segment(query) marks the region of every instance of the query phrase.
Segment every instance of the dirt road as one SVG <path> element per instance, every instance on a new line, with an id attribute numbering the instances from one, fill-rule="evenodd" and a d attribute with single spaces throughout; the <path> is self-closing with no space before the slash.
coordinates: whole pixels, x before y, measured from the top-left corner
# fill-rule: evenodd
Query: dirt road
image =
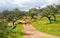
<path id="1" fill-rule="evenodd" d="M 40 32 L 37 30 L 31 25 L 27 24 L 23 24 L 24 32 L 28 33 L 22 37 L 25 38 L 60 38 L 60 37 L 52 35 L 47 34 Z"/>

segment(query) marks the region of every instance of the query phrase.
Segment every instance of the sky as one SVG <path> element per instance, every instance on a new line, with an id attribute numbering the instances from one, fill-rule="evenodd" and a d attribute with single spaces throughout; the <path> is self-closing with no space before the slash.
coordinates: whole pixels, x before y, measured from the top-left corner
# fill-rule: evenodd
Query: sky
<path id="1" fill-rule="evenodd" d="M 55 4 L 59 4 L 60 2 L 60 0 L 0 0 L 0 11 L 7 9 L 11 10 L 15 8 L 19 8 L 21 10 L 27 10 L 31 8 L 40 7 L 42 8 L 48 5 Z"/>

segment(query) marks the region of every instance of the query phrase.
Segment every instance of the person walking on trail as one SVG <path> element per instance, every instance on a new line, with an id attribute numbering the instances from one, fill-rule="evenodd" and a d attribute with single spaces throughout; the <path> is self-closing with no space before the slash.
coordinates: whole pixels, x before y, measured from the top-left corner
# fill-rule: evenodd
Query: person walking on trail
<path id="1" fill-rule="evenodd" d="M 29 25 L 30 24 L 30 20 L 28 19 L 25 20 L 25 25 Z"/>
<path id="2" fill-rule="evenodd" d="M 27 23 L 23 23 L 26 25 L 27 25 Z"/>

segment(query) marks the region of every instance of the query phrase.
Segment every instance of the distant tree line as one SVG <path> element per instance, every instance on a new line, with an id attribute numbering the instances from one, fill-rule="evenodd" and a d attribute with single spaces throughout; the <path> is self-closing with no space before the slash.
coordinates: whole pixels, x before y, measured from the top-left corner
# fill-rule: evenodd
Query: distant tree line
<path id="1" fill-rule="evenodd" d="M 31 17 L 31 19 L 35 19 L 35 17 L 34 16 L 38 16 L 38 15 L 41 16 L 41 20 L 43 17 L 46 17 L 49 20 L 50 23 L 52 23 L 51 16 L 55 19 L 53 19 L 55 22 L 57 19 L 56 19 L 56 16 L 57 14 L 60 14 L 60 4 L 57 5 L 49 5 L 43 8 L 38 7 L 38 9 L 37 8 L 31 8 L 31 9 L 29 9 L 29 11 L 22 11 L 20 9 L 16 8 L 13 10 L 10 11 L 9 10 L 3 10 L 3 12 L 0 13 L 0 34 L 1 34 L 1 29 L 4 32 L 5 30 L 7 30 L 6 26 L 7 27 L 6 23 L 7 24 L 7 22 L 12 22 L 12 26 L 14 26 L 16 21 L 20 19 L 23 19 L 24 16 L 30 16 Z M 2 38 L 4 38 L 3 36 Z M 4 35 L 3 35 L 4 36 Z M 1 36 L 0 36 L 1 37 Z"/>
<path id="2" fill-rule="evenodd" d="M 29 9 L 29 11 L 22 11 L 17 8 L 15 8 L 15 9 L 10 11 L 8 10 L 3 10 L 2 14 L 1 12 L 0 15 L 0 20 L 6 19 L 4 20 L 9 21 L 11 21 L 14 26 L 15 21 L 22 18 L 24 16 L 31 16 L 32 19 L 36 19 L 33 17 L 39 15 L 42 17 L 40 18 L 47 17 L 50 22 L 51 23 L 52 23 L 51 20 L 51 16 L 55 17 L 54 18 L 54 21 L 56 21 L 56 16 L 54 15 L 59 14 L 60 14 L 60 4 L 56 5 L 49 5 L 43 8 L 41 8 L 37 7 L 40 9 L 34 8 Z"/>

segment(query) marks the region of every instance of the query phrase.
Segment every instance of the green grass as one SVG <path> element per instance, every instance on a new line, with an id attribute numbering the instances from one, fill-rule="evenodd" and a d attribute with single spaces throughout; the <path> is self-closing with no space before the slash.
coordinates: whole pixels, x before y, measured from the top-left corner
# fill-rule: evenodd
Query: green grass
<path id="1" fill-rule="evenodd" d="M 22 38 L 22 37 L 24 33 L 20 31 L 23 29 L 22 24 L 15 24 L 18 26 L 12 31 L 13 32 L 9 34 L 8 38 Z"/>
<path id="2" fill-rule="evenodd" d="M 21 31 L 23 27 L 22 28 L 22 24 L 15 24 L 18 26 L 13 30 L 16 31 Z"/>
<path id="3" fill-rule="evenodd" d="M 59 21 L 55 22 L 54 22 L 51 24 L 47 23 L 49 22 L 47 18 L 43 18 L 42 20 L 37 20 L 34 22 L 32 22 L 32 24 L 35 28 L 41 32 L 48 33 L 46 34 L 58 35 L 60 36 L 60 22 Z M 58 21 L 60 18 L 60 17 L 57 17 Z"/>

